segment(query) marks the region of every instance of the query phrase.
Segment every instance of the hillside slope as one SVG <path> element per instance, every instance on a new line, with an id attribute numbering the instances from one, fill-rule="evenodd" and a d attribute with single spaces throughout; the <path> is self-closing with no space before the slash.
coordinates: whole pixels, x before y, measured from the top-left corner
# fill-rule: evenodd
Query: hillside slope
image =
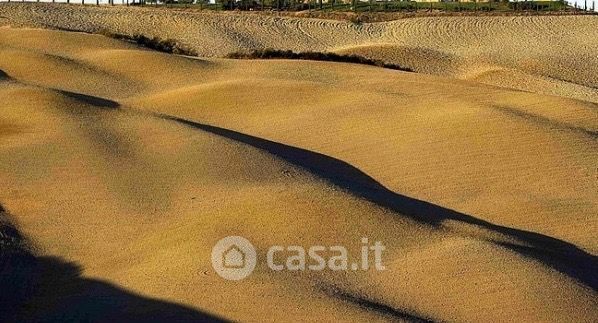
<path id="1" fill-rule="evenodd" d="M 90 319 L 106 321 L 124 317 L 143 321 L 149 318 L 260 320 L 308 319 L 353 321 L 418 320 L 456 321 L 505 320 L 593 322 L 598 317 L 596 239 L 598 204 L 596 193 L 597 104 L 563 98 L 512 91 L 476 83 L 350 64 L 292 61 L 243 61 L 187 58 L 154 52 L 101 36 L 68 32 L 2 27 L 0 31 L 0 189 L 1 217 L 8 217 L 25 238 L 38 262 L 38 290 L 22 309 L 20 319 Z M 271 272 L 262 262 L 248 279 L 238 282 L 224 281 L 211 269 L 210 252 L 215 242 L 228 235 L 243 235 L 255 244 L 261 257 L 270 245 L 345 245 L 355 256 L 364 237 L 385 243 L 384 271 Z"/>
<path id="2" fill-rule="evenodd" d="M 203 57 L 221 57 L 232 52 L 267 48 L 286 49 L 297 51 L 331 51 L 345 53 L 355 53 L 409 67 L 416 71 L 462 79 L 472 79 L 479 82 L 522 90 L 598 102 L 598 40 L 591 32 L 598 30 L 598 16 L 526 16 L 504 17 L 427 17 L 368 24 L 355 24 L 344 21 L 206 12 L 201 13 L 148 8 L 69 6 L 46 4 L 1 3 L 0 16 L 5 17 L 4 22 L 16 26 L 33 26 L 93 32 L 103 31 L 131 35 L 138 34 L 176 39 L 194 49 Z"/>

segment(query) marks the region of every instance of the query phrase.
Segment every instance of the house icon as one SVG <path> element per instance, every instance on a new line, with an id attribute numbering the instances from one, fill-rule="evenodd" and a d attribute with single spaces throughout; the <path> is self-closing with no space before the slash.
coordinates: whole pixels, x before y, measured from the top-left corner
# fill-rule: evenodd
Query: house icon
<path id="1" fill-rule="evenodd" d="M 246 265 L 246 257 L 244 252 L 237 246 L 233 244 L 227 249 L 222 254 L 222 267 L 232 269 L 244 268 Z"/>
<path id="2" fill-rule="evenodd" d="M 237 281 L 248 277 L 255 269 L 257 261 L 257 254 L 255 248 L 250 241 L 240 236 L 228 236 L 218 241 L 212 249 L 211 256 L 211 260 L 212 266 L 217 274 L 224 279 Z"/>

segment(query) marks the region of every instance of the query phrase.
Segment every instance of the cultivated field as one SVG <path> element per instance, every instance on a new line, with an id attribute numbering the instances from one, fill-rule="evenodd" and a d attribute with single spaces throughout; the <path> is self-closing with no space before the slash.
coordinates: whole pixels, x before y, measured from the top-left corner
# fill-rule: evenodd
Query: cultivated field
<path id="1" fill-rule="evenodd" d="M 15 255 L 0 280 L 3 290 L 18 283 L 23 298 L 0 299 L 15 304 L 12 319 L 27 320 L 230 320 L 409 321 L 552 321 L 595 322 L 598 318 L 597 240 L 598 82 L 598 41 L 587 32 L 598 27 L 597 17 L 421 18 L 361 25 L 338 21 L 225 14 L 201 14 L 142 9 L 2 4 L 0 13 L 0 89 L 0 256 Z M 213 272 L 209 254 L 214 243 L 227 235 L 241 235 L 252 241 L 261 255 L 269 245 L 344 245 L 357 252 L 362 237 L 385 242 L 384 271 L 272 271 L 261 263 L 247 280 L 226 281 Z M 234 51 L 266 48 L 358 53 L 408 66 L 423 73 L 411 73 L 355 64 L 282 60 L 234 60 L 217 58 Z M 185 57 L 156 52 L 101 35 L 44 29 L 40 27 L 136 34 L 175 38 L 198 51 L 200 57 Z"/>
<path id="2" fill-rule="evenodd" d="M 297 18 L 287 18 L 226 13 L 200 13 L 142 8 L 105 8 L 43 4 L 2 4 L 0 8 L 0 16 L 7 18 L 15 25 L 58 28 L 91 32 L 105 31 L 129 35 L 138 34 L 176 39 L 193 48 L 203 57 L 220 57 L 234 51 L 266 48 L 356 53 L 410 67 L 417 71 L 541 93 L 568 97 L 597 102 L 598 72 L 598 43 L 594 34 L 598 28 L 598 16 L 546 16 L 413 18 L 381 23 L 359 24 L 343 21 Z"/>

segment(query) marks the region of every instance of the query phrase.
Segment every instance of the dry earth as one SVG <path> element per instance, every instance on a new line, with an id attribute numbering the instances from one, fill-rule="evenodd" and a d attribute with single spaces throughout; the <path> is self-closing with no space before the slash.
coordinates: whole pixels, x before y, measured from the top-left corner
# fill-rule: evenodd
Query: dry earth
<path id="1" fill-rule="evenodd" d="M 596 102 L 596 66 L 583 62 L 596 54 L 597 42 L 575 33 L 579 25 L 596 25 L 596 17 L 572 17 L 412 20 L 360 26 L 330 21 L 177 13 L 162 16 L 160 11 L 132 9 L 0 5 L 0 15 L 19 23 L 94 31 L 104 25 L 114 31 L 137 33 L 146 27 L 165 37 L 187 28 L 179 36 L 206 56 L 217 56 L 236 49 L 282 46 L 298 49 L 369 51 L 385 57 L 408 57 L 415 49 L 435 61 L 451 76 L 461 68 L 482 68 L 465 64 L 457 69 L 449 55 L 458 61 L 486 57 L 488 66 L 507 66 L 461 80 L 350 64 L 300 61 L 241 61 L 212 58 L 189 58 L 154 52 L 103 36 L 61 31 L 0 27 L 0 215 L 11 222 L 0 222 L 0 243 L 30 257 L 9 268 L 24 268 L 17 281 L 39 286 L 16 315 L 20 320 L 188 320 L 227 319 L 245 321 L 279 320 L 406 321 L 530 321 L 595 322 L 598 318 L 597 233 L 598 107 Z M 214 273 L 209 260 L 212 246 L 220 237 L 242 234 L 255 244 L 261 257 L 269 245 L 345 245 L 356 255 L 362 237 L 385 242 L 384 271 L 314 272 L 273 272 L 261 262 L 251 277 L 237 283 L 224 280 Z M 533 76 L 554 85 L 532 94 L 471 81 L 500 82 Z M 540 37 L 551 31 L 559 34 L 558 42 Z M 518 24 L 526 27 L 516 36 L 506 34 Z M 538 64 L 517 65 L 521 58 L 534 59 Z M 545 94 L 564 90 L 563 97 Z M 460 42 L 451 41 L 461 29 Z M 577 55 L 562 56 L 569 49 Z"/>
<path id="2" fill-rule="evenodd" d="M 195 49 L 203 57 L 220 57 L 235 51 L 267 48 L 355 53 L 410 67 L 416 71 L 463 79 L 471 79 L 484 83 L 540 93 L 556 95 L 598 102 L 598 42 L 595 34 L 598 29 L 598 16 L 523 16 L 499 17 L 424 17 L 369 24 L 356 24 L 345 21 L 253 15 L 175 11 L 146 8 L 99 8 L 91 6 L 5 3 L 0 5 L 0 15 L 14 25 L 58 28 L 91 32 L 106 31 L 131 35 L 136 34 L 176 39 Z"/>

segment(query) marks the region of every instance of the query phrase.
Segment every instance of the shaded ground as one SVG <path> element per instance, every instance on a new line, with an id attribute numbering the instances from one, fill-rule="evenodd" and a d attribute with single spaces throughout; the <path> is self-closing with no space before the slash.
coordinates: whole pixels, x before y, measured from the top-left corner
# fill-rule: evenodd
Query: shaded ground
<path id="1" fill-rule="evenodd" d="M 104 322 L 160 322 L 173 321 L 178 322 L 225 321 L 216 316 L 185 306 L 142 296 L 101 280 L 85 278 L 81 274 L 81 269 L 77 264 L 63 260 L 57 257 L 37 256 L 30 250 L 27 240 L 9 220 L 9 214 L 0 204 L 0 291 L 0 322 L 22 322 L 26 321 L 47 322 L 83 321 Z"/>

